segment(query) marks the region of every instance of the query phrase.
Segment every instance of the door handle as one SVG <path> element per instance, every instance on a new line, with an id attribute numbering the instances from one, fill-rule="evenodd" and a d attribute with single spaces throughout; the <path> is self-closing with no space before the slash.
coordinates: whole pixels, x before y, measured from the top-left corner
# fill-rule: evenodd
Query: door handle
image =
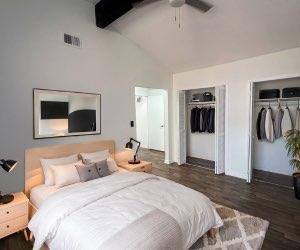
<path id="1" fill-rule="evenodd" d="M 163 125 L 159 126 L 162 128 L 165 126 Z"/>

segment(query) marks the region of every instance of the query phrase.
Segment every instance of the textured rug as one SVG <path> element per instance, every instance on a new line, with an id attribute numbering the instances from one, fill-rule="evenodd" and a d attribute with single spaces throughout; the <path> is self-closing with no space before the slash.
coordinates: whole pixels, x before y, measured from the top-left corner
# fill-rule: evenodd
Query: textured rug
<path id="1" fill-rule="evenodd" d="M 197 250 L 203 249 L 232 250 L 252 250 L 261 249 L 265 236 L 267 230 L 270 222 L 264 220 L 260 218 L 251 216 L 230 208 L 215 204 L 216 209 L 225 224 L 220 228 L 218 233 L 216 234 L 216 238 L 212 239 L 205 235 L 196 242 L 190 249 Z"/>

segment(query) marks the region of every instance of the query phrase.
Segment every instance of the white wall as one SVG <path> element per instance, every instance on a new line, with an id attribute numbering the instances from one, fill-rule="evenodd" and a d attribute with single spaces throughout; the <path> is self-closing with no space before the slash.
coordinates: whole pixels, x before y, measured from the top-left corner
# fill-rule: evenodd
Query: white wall
<path id="1" fill-rule="evenodd" d="M 173 89 L 174 101 L 173 105 L 174 115 L 174 158 L 177 162 L 178 156 L 178 103 L 178 90 L 181 90 L 227 84 L 227 93 L 226 144 L 226 174 L 246 179 L 247 175 L 249 132 L 249 109 L 250 105 L 249 84 L 252 81 L 259 81 L 280 78 L 285 78 L 298 75 L 300 77 L 300 48 L 280 52 L 216 66 L 177 74 L 173 75 Z"/>
<path id="2" fill-rule="evenodd" d="M 7 174 L 0 168 L 0 190 L 7 192 L 21 191 L 24 186 L 24 149 L 45 145 L 78 142 L 92 140 L 115 139 L 118 152 L 123 149 L 126 142 L 130 136 L 135 136 L 135 128 L 130 128 L 130 120 L 135 120 L 134 86 L 138 84 L 143 86 L 171 90 L 172 75 L 170 71 L 159 64 L 147 54 L 127 39 L 112 31 L 98 29 L 95 24 L 94 6 L 86 1 L 78 0 L 5 0 L 0 2 L 0 124 L 0 147 L 1 157 L 19 160 L 19 164 L 14 172 Z M 102 113 L 101 117 L 102 129 L 102 135 L 33 140 L 33 115 L 32 88 L 59 89 L 73 91 L 102 93 Z M 63 44 L 63 35 L 64 31 L 82 38 L 82 50 Z"/>

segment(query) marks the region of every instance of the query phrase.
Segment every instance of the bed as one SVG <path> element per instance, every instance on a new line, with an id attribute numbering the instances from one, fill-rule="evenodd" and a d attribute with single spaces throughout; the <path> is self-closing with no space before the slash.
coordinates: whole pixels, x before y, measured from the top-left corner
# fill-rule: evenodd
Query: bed
<path id="1" fill-rule="evenodd" d="M 26 171 L 25 192 L 30 197 L 31 217 L 29 228 L 35 237 L 34 249 L 39 249 L 45 244 L 51 249 L 161 249 L 188 249 L 204 234 L 213 229 L 222 226 L 222 221 L 208 198 L 200 193 L 169 180 L 150 174 L 122 171 L 118 171 L 114 174 L 101 178 L 60 188 L 45 186 L 39 159 L 61 157 L 73 154 L 107 149 L 115 157 L 114 141 L 98 141 L 86 143 L 54 146 L 27 150 L 25 155 Z"/>

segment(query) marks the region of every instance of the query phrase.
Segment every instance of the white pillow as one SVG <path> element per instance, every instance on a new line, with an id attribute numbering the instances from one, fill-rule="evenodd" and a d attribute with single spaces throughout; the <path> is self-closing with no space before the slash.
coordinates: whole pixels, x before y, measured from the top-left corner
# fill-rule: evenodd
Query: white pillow
<path id="1" fill-rule="evenodd" d="M 76 165 L 82 165 L 82 163 L 83 162 L 79 161 L 75 163 L 65 164 L 67 165 L 61 165 L 51 166 L 51 168 L 53 172 L 55 182 L 55 186 L 59 188 L 65 186 L 80 182 L 80 178 L 78 172 L 76 168 Z"/>
<path id="2" fill-rule="evenodd" d="M 54 179 L 52 171 L 50 168 L 51 166 L 62 165 L 73 163 L 76 163 L 78 160 L 78 155 L 74 154 L 67 157 L 58 158 L 54 159 L 40 159 L 41 164 L 43 169 L 45 180 L 45 184 L 46 186 L 50 186 L 54 185 Z"/>
<path id="3" fill-rule="evenodd" d="M 91 153 L 81 153 L 80 155 L 84 163 L 95 163 L 107 159 L 107 163 L 109 170 L 111 173 L 115 172 L 119 170 L 117 165 L 115 161 L 110 155 L 108 150 L 103 150 L 105 151 L 99 151 Z"/>
<path id="4" fill-rule="evenodd" d="M 112 157 L 108 157 L 110 158 L 107 158 L 107 164 L 110 172 L 112 173 L 118 171 L 119 171 L 119 169 L 115 161 Z"/>
<path id="5" fill-rule="evenodd" d="M 81 159 L 82 157 L 83 162 L 88 161 L 97 161 L 95 160 L 99 161 L 107 159 L 109 156 L 110 155 L 108 150 L 103 150 L 105 151 L 98 151 L 91 153 L 80 153 Z"/>

